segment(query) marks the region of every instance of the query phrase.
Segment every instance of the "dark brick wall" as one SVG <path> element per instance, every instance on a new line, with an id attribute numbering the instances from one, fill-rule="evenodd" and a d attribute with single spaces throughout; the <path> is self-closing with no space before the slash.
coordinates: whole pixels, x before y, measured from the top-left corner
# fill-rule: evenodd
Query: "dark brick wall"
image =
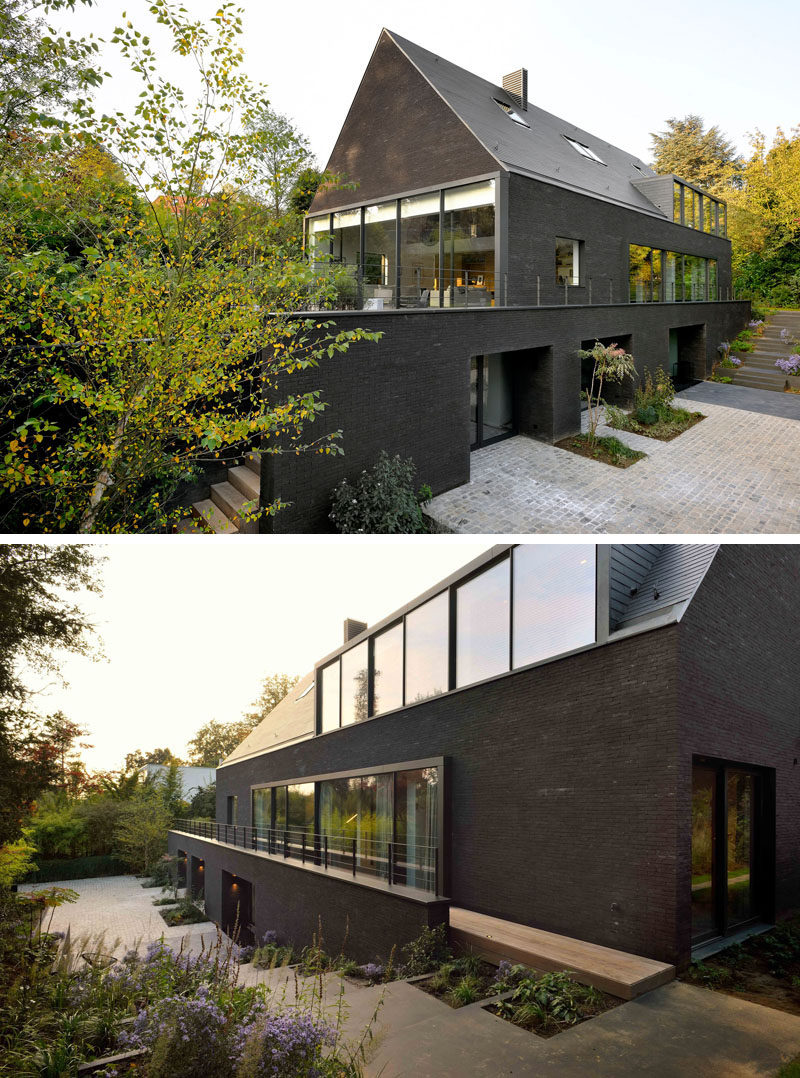
<path id="1" fill-rule="evenodd" d="M 383 33 L 365 73 L 327 166 L 330 171 L 343 174 L 360 185 L 356 191 L 333 190 L 316 194 L 310 212 L 314 213 L 356 202 L 378 199 L 391 194 L 456 182 L 467 177 L 497 172 L 499 166 L 389 37 Z"/>
<path id="2" fill-rule="evenodd" d="M 564 303 L 564 288 L 555 283 L 555 237 L 561 236 L 582 241 L 581 285 L 568 288 L 569 304 L 605 303 L 629 301 L 629 244 L 636 244 L 717 259 L 721 296 L 726 297 L 731 286 L 731 245 L 727 239 L 686 228 L 659 217 L 655 217 L 543 182 L 512 174 L 509 178 L 508 301 L 514 304 L 537 304 L 536 277 L 540 279 L 540 303 Z M 592 281 L 591 301 L 588 284 L 589 277 Z"/>
<path id="3" fill-rule="evenodd" d="M 217 771 L 219 806 L 230 792 L 238 792 L 241 817 L 249 820 L 251 784 L 313 775 L 444 756 L 447 763 L 451 828 L 450 869 L 442 885 L 454 904 L 663 959 L 675 958 L 676 783 L 675 703 L 677 630 L 674 626 L 473 687 Z"/>
<path id="4" fill-rule="evenodd" d="M 330 528 L 327 516 L 332 488 L 345 476 L 352 479 L 374 464 L 381 449 L 415 459 L 420 482 L 428 482 L 436 494 L 469 481 L 469 356 L 495 352 L 519 352 L 519 386 L 535 386 L 539 407 L 526 400 L 524 432 L 551 442 L 578 431 L 580 422 L 580 362 L 576 353 L 585 339 L 629 337 L 640 367 L 669 366 L 669 328 L 705 324 L 708 370 L 720 340 L 734 336 L 749 316 L 748 303 L 636 305 L 627 303 L 594 307 L 344 312 L 330 315 L 336 329 L 363 327 L 384 332 L 382 341 L 357 343 L 346 355 L 323 360 L 319 368 L 291 375 L 293 392 L 317 389 L 330 407 L 308 433 L 315 434 L 342 429 L 344 456 L 297 455 L 262 456 L 262 498 L 281 497 L 293 505 L 261 523 L 264 529 L 284 533 L 313 532 Z"/>
<path id="5" fill-rule="evenodd" d="M 800 906 L 800 762 L 800 687 L 793 658 L 800 629 L 800 572 L 794 547 L 787 545 L 726 545 L 721 548 L 681 626 L 678 675 L 681 706 L 681 728 L 678 788 L 680 849 L 678 887 L 682 923 L 688 922 L 690 911 L 688 902 L 691 848 L 688 837 L 691 779 L 692 754 L 775 769 L 776 797 L 776 906 L 778 914 Z"/>
<path id="6" fill-rule="evenodd" d="M 309 871 L 292 863 L 254 855 L 191 836 L 171 832 L 169 840 L 170 853 L 181 849 L 205 859 L 205 899 L 209 917 L 220 923 L 230 902 L 223 893 L 223 869 L 252 884 L 253 920 L 256 939 L 260 939 L 267 930 L 276 930 L 282 942 L 291 941 L 297 948 L 310 944 L 321 920 L 326 952 L 337 954 L 344 948 L 347 955 L 361 962 L 387 957 L 393 946 L 401 947 L 419 935 L 423 928 L 447 921 L 447 903 L 442 901 L 411 900 L 395 892 L 344 881 L 323 873 Z"/>

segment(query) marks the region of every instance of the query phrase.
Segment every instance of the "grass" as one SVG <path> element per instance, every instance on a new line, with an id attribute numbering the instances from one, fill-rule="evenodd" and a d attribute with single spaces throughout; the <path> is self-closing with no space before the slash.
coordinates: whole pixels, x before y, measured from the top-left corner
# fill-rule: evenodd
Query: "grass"
<path id="1" fill-rule="evenodd" d="M 467 955 L 443 962 L 428 979 L 415 983 L 418 988 L 446 1003 L 453 1008 L 459 1008 L 497 994 L 499 990 L 495 978 L 497 968 L 474 955 Z"/>
<path id="2" fill-rule="evenodd" d="M 592 437 L 587 433 L 580 435 L 569 437 L 556 443 L 556 447 L 620 468 L 626 468 L 647 456 L 645 453 L 631 449 L 614 436 Z"/>
<path id="3" fill-rule="evenodd" d="M 177 898 L 166 897 L 152 900 L 152 904 L 155 906 L 173 906 L 178 904 L 180 900 Z"/>
<path id="4" fill-rule="evenodd" d="M 797 1058 L 784 1064 L 777 1073 L 775 1078 L 800 1078 L 800 1055 Z"/>

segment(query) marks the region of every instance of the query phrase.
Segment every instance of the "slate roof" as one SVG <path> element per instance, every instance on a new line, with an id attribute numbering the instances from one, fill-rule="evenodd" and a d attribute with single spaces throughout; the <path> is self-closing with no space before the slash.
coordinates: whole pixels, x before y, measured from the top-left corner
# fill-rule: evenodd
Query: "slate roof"
<path id="1" fill-rule="evenodd" d="M 315 693 L 314 684 L 315 676 L 313 670 L 300 679 L 283 700 L 251 732 L 230 754 L 220 766 L 225 766 L 292 742 L 313 736 L 315 723 Z"/>
<path id="2" fill-rule="evenodd" d="M 525 112 L 501 86 L 489 82 L 389 30 L 383 30 L 393 41 L 500 165 L 507 170 L 637 209 L 661 217 L 667 216 L 633 186 L 633 181 L 640 181 L 657 175 L 646 163 L 627 152 L 529 103 Z M 587 159 L 571 146 L 564 136 L 572 138 L 590 148 L 604 163 Z M 496 98 L 513 108 L 531 127 L 521 127 L 496 104 Z"/>

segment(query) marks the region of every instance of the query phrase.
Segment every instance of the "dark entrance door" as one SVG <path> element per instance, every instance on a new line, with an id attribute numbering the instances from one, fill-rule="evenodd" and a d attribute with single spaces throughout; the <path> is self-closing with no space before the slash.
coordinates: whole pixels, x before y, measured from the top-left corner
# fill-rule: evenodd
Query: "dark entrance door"
<path id="1" fill-rule="evenodd" d="M 767 918 L 766 841 L 768 826 L 764 776 L 755 770 L 715 763 L 704 763 L 693 766 L 692 809 L 692 940 L 697 943 L 727 934 L 755 921 Z"/>
<path id="2" fill-rule="evenodd" d="M 510 357 L 502 353 L 470 357 L 470 406 L 471 448 L 475 449 L 511 436 L 515 433 L 512 369 Z"/>
<path id="3" fill-rule="evenodd" d="M 222 875 L 222 930 L 239 944 L 254 944 L 254 937 L 252 929 L 253 913 L 253 892 L 252 883 L 238 876 L 223 870 Z"/>

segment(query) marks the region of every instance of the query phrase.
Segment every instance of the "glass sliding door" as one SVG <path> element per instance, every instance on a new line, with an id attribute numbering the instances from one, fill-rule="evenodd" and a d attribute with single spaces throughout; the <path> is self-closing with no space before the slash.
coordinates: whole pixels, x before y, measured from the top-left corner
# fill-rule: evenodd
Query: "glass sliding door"
<path id="1" fill-rule="evenodd" d="M 757 771 L 716 763 L 694 765 L 692 787 L 691 876 L 692 939 L 695 944 L 730 933 L 765 916 L 764 910 L 766 887 L 763 870 L 767 826 L 763 775 Z"/>
<path id="2" fill-rule="evenodd" d="M 471 448 L 477 448 L 513 435 L 515 431 L 513 401 L 513 384 L 511 358 L 502 353 L 470 357 L 470 404 Z"/>

